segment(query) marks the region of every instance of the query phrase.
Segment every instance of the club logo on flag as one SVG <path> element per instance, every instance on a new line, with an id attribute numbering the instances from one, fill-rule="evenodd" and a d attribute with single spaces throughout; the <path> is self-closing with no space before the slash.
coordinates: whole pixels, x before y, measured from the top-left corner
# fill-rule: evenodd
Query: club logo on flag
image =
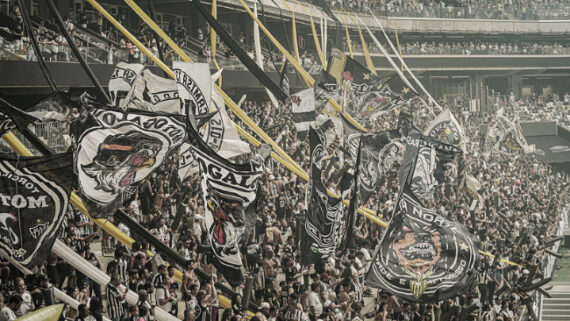
<path id="1" fill-rule="evenodd" d="M 464 226 L 441 217 L 435 210 L 423 207 L 418 201 L 404 192 L 398 202 L 395 214 L 382 240 L 377 253 L 366 276 L 366 284 L 373 286 L 377 286 L 393 294 L 412 301 L 425 303 L 439 301 L 456 295 L 460 292 L 470 289 L 474 284 L 476 266 L 478 262 L 478 255 L 477 251 L 478 239 L 469 233 Z"/>
<path id="2" fill-rule="evenodd" d="M 71 176 L 73 159 L 72 152 L 53 156 L 41 157 L 28 157 L 17 160 L 5 159 L 0 159 L 0 249 L 15 260 L 27 267 L 32 267 L 44 261 L 57 235 L 68 207 L 69 193 L 72 182 Z"/>
<path id="3" fill-rule="evenodd" d="M 75 167 L 78 174 L 79 188 L 83 198 L 92 215 L 111 214 L 106 211 L 120 203 L 120 192 L 133 193 L 137 183 L 141 181 L 162 164 L 168 153 L 180 146 L 185 138 L 185 126 L 173 117 L 161 116 L 154 114 L 115 111 L 100 109 L 95 109 L 92 115 L 100 125 L 91 127 L 81 133 L 78 142 Z"/>

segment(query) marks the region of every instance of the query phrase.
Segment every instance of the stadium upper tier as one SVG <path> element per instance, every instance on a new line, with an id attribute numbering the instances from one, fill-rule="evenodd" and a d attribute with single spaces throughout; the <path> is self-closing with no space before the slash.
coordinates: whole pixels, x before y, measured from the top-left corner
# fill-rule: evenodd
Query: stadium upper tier
<path id="1" fill-rule="evenodd" d="M 433 6 L 424 6 L 420 14 L 414 14 L 406 10 L 397 10 L 393 11 L 379 10 L 374 13 L 386 29 L 396 29 L 400 32 L 445 33 L 497 33 L 520 34 L 561 34 L 570 32 L 570 22 L 569 18 L 570 3 L 566 1 L 552 1 L 560 4 L 560 14 L 546 13 L 547 6 L 541 2 L 540 6 L 532 5 L 536 14 L 499 16 L 478 14 L 465 15 L 453 14 L 449 12 L 461 12 L 468 8 L 440 8 L 436 10 L 427 10 Z M 355 18 L 348 15 L 357 14 L 367 26 L 374 30 L 380 29 L 367 9 L 355 10 L 337 9 L 338 6 L 326 7 L 318 6 L 325 2 L 332 4 L 340 1 L 331 1 L 313 0 L 311 4 L 307 2 L 287 1 L 286 5 L 282 1 L 264 0 L 258 2 L 258 8 L 262 7 L 266 16 L 275 17 L 291 17 L 290 10 L 294 11 L 297 22 L 304 23 L 309 23 L 309 15 L 318 19 L 323 18 L 332 23 L 336 20 L 346 24 L 351 28 L 356 28 Z M 402 2 L 401 7 L 411 8 L 419 6 L 420 1 L 386 1 L 360 1 L 364 3 L 391 3 Z M 218 2 L 221 5 L 243 10 L 240 0 L 223 0 Z M 255 1 L 244 1 L 252 9 Z M 493 7 L 485 8 L 489 12 L 494 12 Z M 163 2 L 170 4 L 178 2 L 178 0 Z M 477 1 L 482 2 L 490 5 L 491 1 Z M 532 2 L 530 1 L 512 1 L 517 2 Z M 157 4 L 163 1 L 157 0 Z M 492 1 L 495 5 L 498 1 Z M 390 19 L 391 23 L 386 18 Z"/>

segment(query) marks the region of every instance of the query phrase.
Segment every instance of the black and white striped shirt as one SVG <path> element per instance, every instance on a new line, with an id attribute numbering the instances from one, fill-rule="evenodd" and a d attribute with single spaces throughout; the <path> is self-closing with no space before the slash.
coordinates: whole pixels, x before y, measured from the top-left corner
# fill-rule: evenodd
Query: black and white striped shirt
<path id="1" fill-rule="evenodd" d="M 127 260 L 123 257 L 114 260 L 117 264 L 117 274 L 119 274 L 121 281 L 125 281 L 128 285 L 129 277 L 128 264 Z"/>
<path id="2" fill-rule="evenodd" d="M 106 286 L 107 310 L 110 319 L 115 320 L 113 319 L 119 318 L 124 315 L 124 308 L 122 302 L 119 297 L 120 295 L 120 290 L 111 284 L 109 282 Z"/>

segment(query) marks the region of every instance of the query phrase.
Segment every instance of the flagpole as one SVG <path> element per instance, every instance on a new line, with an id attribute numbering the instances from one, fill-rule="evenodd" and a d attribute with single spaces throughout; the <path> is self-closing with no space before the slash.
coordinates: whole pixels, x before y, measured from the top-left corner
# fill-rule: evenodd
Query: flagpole
<path id="1" fill-rule="evenodd" d="M 300 177 L 308 181 L 308 174 L 288 155 L 254 122 L 241 110 L 221 88 L 217 87 L 225 102 L 236 115 L 256 132 L 262 138 L 276 150 L 278 154 L 290 163 L 292 167 L 296 169 L 294 172 Z M 150 59 L 154 61 L 170 75 L 174 78 L 174 73 L 145 47 L 103 8 L 94 0 L 87 0 L 90 4 L 115 26 L 131 41 L 145 53 Z M 182 50 L 136 5 L 132 0 L 124 0 L 139 16 L 144 21 L 171 46 L 173 50 L 177 52 Z M 376 211 L 362 207 L 357 211 L 361 214 L 372 220 L 377 224 L 383 227 L 387 227 L 387 223 L 379 219 L 374 215 Z M 341 198 L 331 191 L 327 191 L 331 197 Z M 189 62 L 193 62 L 190 58 L 184 54 L 183 59 Z M 349 204 L 349 201 L 343 200 L 344 204 Z"/>
<path id="2" fill-rule="evenodd" d="M 368 68 L 373 74 L 377 75 L 377 72 L 374 65 L 367 45 L 362 33 L 360 25 L 354 18 L 352 15 L 348 15 L 351 20 L 356 24 L 363 49 L 363 51 Z"/>
<path id="3" fill-rule="evenodd" d="M 400 77 L 405 84 L 411 89 L 417 92 L 414 87 L 405 76 L 398 66 L 397 66 L 384 47 L 378 40 L 374 35 L 367 25 L 363 23 L 359 16 L 356 16 L 360 22 L 364 25 L 373 41 L 378 46 L 382 53 L 396 72 Z M 425 105 L 435 118 L 435 114 L 432 108 L 420 97 L 420 101 Z"/>
<path id="4" fill-rule="evenodd" d="M 385 32 L 383 27 L 379 20 L 374 15 L 371 10 L 370 12 L 371 14 L 382 31 L 388 43 L 400 61 L 402 65 L 404 68 L 416 83 L 422 90 L 429 100 L 434 103 L 434 104 L 442 113 L 443 109 L 425 88 L 422 84 L 417 78 L 410 70 L 400 54 L 399 54 L 397 50 L 394 46 L 392 42 L 389 38 Z"/>
<path id="5" fill-rule="evenodd" d="M 353 58 L 353 54 L 350 36 L 349 35 L 348 27 L 344 19 L 345 18 L 342 18 L 341 12 L 338 10 L 337 9 L 338 16 L 345 28 L 345 31 L 347 44 L 349 51 L 350 57 Z"/>
<path id="6" fill-rule="evenodd" d="M 159 54 L 159 58 L 163 61 L 166 61 L 163 50 L 160 43 L 160 39 L 156 33 L 153 34 L 153 35 L 156 42 L 157 48 Z M 147 1 L 149 12 L 153 20 L 156 20 L 156 15 L 154 7 L 154 1 L 152 0 L 147 0 Z"/>
<path id="7" fill-rule="evenodd" d="M 46 64 L 34 34 L 29 15 L 26 7 L 22 0 L 18 0 L 18 5 L 20 9 L 24 25 L 28 33 L 29 38 L 32 45 L 32 48 L 37 59 L 41 70 L 52 91 L 57 92 L 58 88 Z"/>
<path id="8" fill-rule="evenodd" d="M 282 1 L 286 7 L 290 10 L 292 17 L 292 28 L 293 46 L 294 52 L 298 62 L 300 63 L 300 58 L 297 40 L 296 23 L 294 10 L 289 6 L 285 0 L 282 0 Z"/>
<path id="9" fill-rule="evenodd" d="M 319 58 L 321 62 L 321 66 L 326 70 L 327 66 L 325 56 L 324 58 L 323 52 L 319 43 L 318 34 L 317 34 L 314 22 L 312 15 L 309 15 L 312 33 L 313 33 L 313 38 L 317 52 Z M 306 12 L 307 12 L 306 7 L 302 5 L 299 1 L 300 0 L 295 0 L 298 5 Z"/>
<path id="10" fill-rule="evenodd" d="M 53 154 L 53 151 L 40 139 L 36 136 L 26 124 L 25 128 L 20 128 L 20 126 L 18 126 L 18 128 L 23 135 L 34 147 L 38 149 L 39 152 L 45 155 L 49 155 Z M 6 101 L 4 99 L 0 98 L 0 103 L 2 103 L 6 105 L 11 108 L 17 109 L 19 108 L 17 108 Z"/>
<path id="11" fill-rule="evenodd" d="M 105 98 L 108 103 L 112 103 L 107 93 L 103 88 L 99 81 L 93 72 L 90 68 L 85 60 L 80 53 L 73 39 L 64 25 L 63 21 L 61 17 L 57 8 L 52 0 L 47 0 L 48 7 L 55 19 L 56 23 L 57 23 L 69 46 L 74 53 L 76 57 L 93 84 L 97 89 L 101 95 Z"/>
<path id="12" fill-rule="evenodd" d="M 304 170 L 292 159 L 252 120 L 243 112 L 219 86 L 216 86 L 228 107 L 243 121 L 253 129 L 255 133 L 259 135 L 266 142 L 274 148 L 280 156 L 291 163 L 300 173 Z M 175 79 L 174 72 L 155 56 L 127 30 L 117 21 L 103 8 L 94 0 L 86 0 L 98 11 L 116 27 L 144 53 L 172 78 Z M 185 53 L 181 49 L 158 25 L 155 24 L 133 0 L 123 0 L 132 10 L 160 36 L 164 39 L 167 44 L 186 62 L 192 62 L 192 59 Z"/>
<path id="13" fill-rule="evenodd" d="M 243 7 L 250 16 L 253 19 L 257 22 L 260 28 L 271 41 L 277 48 L 295 68 L 299 73 L 309 87 L 313 87 L 315 85 L 315 81 L 309 73 L 289 54 L 271 33 L 259 20 L 248 7 L 244 0 L 239 0 Z M 361 130 L 367 132 L 367 129 L 361 125 L 349 114 L 343 111 L 342 107 L 334 100 L 330 98 L 329 102 L 338 112 L 343 114 L 353 125 L 357 127 Z"/>
<path id="14" fill-rule="evenodd" d="M 220 66 L 218 64 L 216 59 L 216 55 L 217 39 L 216 32 L 212 26 L 210 26 L 210 33 L 211 47 L 212 59 L 218 71 L 220 70 Z M 212 5 L 211 14 L 214 19 L 217 19 L 217 0 L 212 0 Z M 222 84 L 222 76 L 221 73 L 218 79 L 218 84 L 221 88 Z M 161 56 L 160 59 L 164 61 L 164 60 Z M 154 21 L 154 17 L 152 17 L 153 22 Z"/>

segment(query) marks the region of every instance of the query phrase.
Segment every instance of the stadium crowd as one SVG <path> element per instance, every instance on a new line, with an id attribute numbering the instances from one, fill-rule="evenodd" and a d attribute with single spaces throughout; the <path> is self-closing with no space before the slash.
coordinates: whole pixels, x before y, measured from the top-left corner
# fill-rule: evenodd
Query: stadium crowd
<path id="1" fill-rule="evenodd" d="M 307 183 L 271 161 L 262 179 L 262 191 L 253 232 L 244 242 L 242 253 L 246 275 L 254 278 L 253 300 L 259 308 L 254 317 L 259 321 L 274 320 L 296 321 L 315 320 L 456 320 L 464 313 L 468 314 L 466 320 L 517 320 L 531 294 L 525 290 L 530 273 L 535 267 L 541 272 L 545 254 L 542 245 L 555 234 L 567 203 L 568 179 L 565 173 L 557 172 L 531 155 L 513 156 L 496 153 L 486 158 L 482 155 L 479 125 L 489 120 L 467 112 L 463 100 L 441 101 L 441 105 L 452 109 L 463 122 L 467 138 L 467 172 L 480 182 L 479 198 L 471 191 L 459 193 L 456 188 L 458 175 L 449 175 L 429 204 L 451 219 L 466 225 L 482 240 L 481 249 L 493 254 L 495 258 L 482 256 L 476 289 L 438 304 L 410 304 L 386 292 L 375 292 L 362 284 L 367 265 L 372 261 L 372 253 L 381 238 L 382 229 L 361 217 L 357 221 L 355 234 L 358 250 L 337 253 L 321 264 L 310 267 L 300 265 L 299 223 L 305 213 L 304 192 Z M 141 241 L 131 250 L 117 243 L 80 212 L 70 208 L 61 236 L 62 240 L 93 265 L 106 271 L 112 281 L 102 287 L 54 254 L 30 276 L 24 277 L 6 262 L 0 263 L 0 320 L 9 320 L 55 301 L 50 286 L 62 289 L 81 303 L 76 320 L 101 320 L 103 310 L 111 320 L 151 320 L 153 306 L 157 306 L 185 320 L 240 320 L 246 316 L 246 308 L 242 306 L 243 288 L 238 286 L 231 308 L 223 309 L 217 299 L 215 283 L 224 279 L 209 262 L 205 250 L 206 234 L 203 205 L 196 177 L 182 183 L 177 182 L 175 157 L 171 159 L 140 187 L 134 200 L 125 205 L 126 212 L 162 242 L 169 245 L 191 264 L 179 268 L 184 274 L 182 281 L 175 278 L 174 269 L 147 255 L 148 245 Z M 289 112 L 284 106 L 274 107 L 267 101 L 245 101 L 242 108 L 304 168 L 308 167 L 308 143 L 297 138 Z M 394 208 L 398 189 L 396 163 L 384 182 L 366 205 L 388 221 Z M 324 167 L 326 185 L 334 189 L 342 172 L 351 162 L 334 150 L 329 150 L 330 156 Z M 396 123 L 397 114 L 391 113 L 365 123 L 371 130 L 386 130 Z M 414 104 L 415 123 L 422 129 L 430 119 L 428 112 Z M 545 107 L 546 98 L 535 97 L 524 102 L 538 111 Z M 123 302 L 126 291 L 135 291 L 140 299 L 136 307 Z M 172 225 L 179 205 L 185 206 L 179 226 Z M 198 278 L 197 268 L 211 275 L 210 279 Z M 506 265 L 501 258 L 516 262 L 518 266 Z M 538 119 L 559 114 L 539 114 Z M 119 223 L 119 228 L 129 234 L 129 229 Z"/>
<path id="2" fill-rule="evenodd" d="M 503 0 L 499 1 L 487 0 L 480 1 L 464 0 L 441 1 L 437 2 L 422 0 L 407 1 L 401 0 L 335 0 L 329 2 L 332 9 L 342 9 L 359 13 L 368 13 L 371 9 L 375 14 L 392 17 L 425 17 L 448 18 L 485 19 L 512 19 L 531 20 L 550 19 L 563 20 L 570 18 L 570 7 L 567 1 L 561 0 L 534 1 L 528 0 Z M 323 4 L 318 0 L 310 0 L 314 3 Z"/>

